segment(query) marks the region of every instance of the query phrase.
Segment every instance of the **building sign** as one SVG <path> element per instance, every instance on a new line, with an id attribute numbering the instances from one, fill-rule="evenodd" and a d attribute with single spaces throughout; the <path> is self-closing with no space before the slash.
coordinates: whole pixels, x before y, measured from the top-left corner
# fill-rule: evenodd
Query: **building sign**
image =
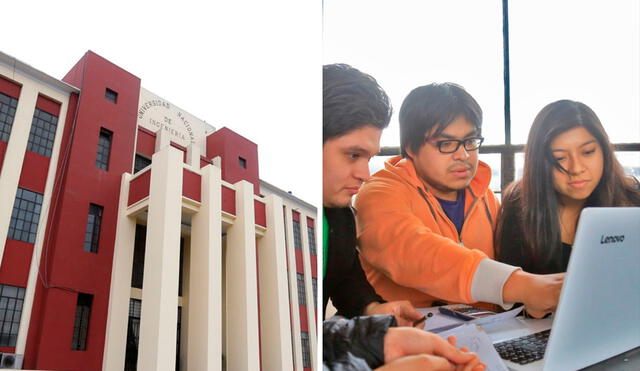
<path id="1" fill-rule="evenodd" d="M 160 97 L 141 87 L 140 92 L 139 106 L 137 114 L 137 124 L 154 132 L 160 129 L 166 131 L 169 135 L 172 141 L 186 147 L 192 143 L 196 143 L 203 148 L 204 144 L 206 123 Z"/>

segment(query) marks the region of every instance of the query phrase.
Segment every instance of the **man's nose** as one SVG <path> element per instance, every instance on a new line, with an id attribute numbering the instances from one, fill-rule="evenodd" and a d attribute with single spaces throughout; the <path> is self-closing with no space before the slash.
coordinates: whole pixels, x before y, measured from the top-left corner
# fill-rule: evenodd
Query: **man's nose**
<path id="1" fill-rule="evenodd" d="M 359 180 L 363 182 L 369 179 L 370 177 L 370 172 L 368 162 L 363 161 L 363 162 L 357 164 L 354 170 L 354 177 Z"/>
<path id="2" fill-rule="evenodd" d="M 468 158 L 470 156 L 468 152 L 464 147 L 464 144 L 462 143 L 461 142 L 458 148 L 453 154 L 453 158 L 457 160 L 464 160 Z"/>

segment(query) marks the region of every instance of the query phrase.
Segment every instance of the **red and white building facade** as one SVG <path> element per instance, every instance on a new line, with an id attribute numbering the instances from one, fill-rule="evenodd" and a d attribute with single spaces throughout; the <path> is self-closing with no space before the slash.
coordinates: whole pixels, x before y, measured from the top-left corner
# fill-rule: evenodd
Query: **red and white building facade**
<path id="1" fill-rule="evenodd" d="M 142 80 L 89 50 L 60 81 L 8 55 L 0 53 L 0 277 L 0 354 L 13 355 L 24 370 L 313 370 L 317 362 L 316 310 L 317 254 L 317 208 L 259 179 L 257 145 L 227 128 L 217 129 L 141 87 Z"/>

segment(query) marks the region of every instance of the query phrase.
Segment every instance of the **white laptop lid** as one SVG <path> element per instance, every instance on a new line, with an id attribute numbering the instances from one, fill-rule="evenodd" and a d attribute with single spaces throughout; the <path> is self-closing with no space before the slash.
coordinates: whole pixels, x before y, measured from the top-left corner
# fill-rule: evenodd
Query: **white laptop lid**
<path id="1" fill-rule="evenodd" d="M 582 211 L 564 284 L 544 360 L 544 369 L 549 370 L 575 370 L 601 361 L 636 347 L 640 346 L 640 207 L 617 208 L 586 208 Z"/>

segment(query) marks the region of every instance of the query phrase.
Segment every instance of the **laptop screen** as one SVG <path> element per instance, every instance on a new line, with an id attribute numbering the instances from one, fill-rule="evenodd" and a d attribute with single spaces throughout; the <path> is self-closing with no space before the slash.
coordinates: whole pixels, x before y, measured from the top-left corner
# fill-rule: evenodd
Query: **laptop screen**
<path id="1" fill-rule="evenodd" d="M 625 351 L 640 346 L 640 207 L 619 207 L 617 208 L 585 208 L 581 214 L 574 242 L 573 249 L 545 357 L 545 369 L 578 369 L 614 356 Z"/>

